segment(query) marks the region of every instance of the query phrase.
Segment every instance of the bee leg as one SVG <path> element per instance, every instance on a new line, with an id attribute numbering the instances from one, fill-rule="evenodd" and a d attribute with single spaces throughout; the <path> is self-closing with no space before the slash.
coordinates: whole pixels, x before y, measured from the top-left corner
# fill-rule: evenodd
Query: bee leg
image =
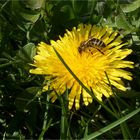
<path id="1" fill-rule="evenodd" d="M 100 53 L 104 55 L 104 54 L 100 49 L 96 48 Z"/>

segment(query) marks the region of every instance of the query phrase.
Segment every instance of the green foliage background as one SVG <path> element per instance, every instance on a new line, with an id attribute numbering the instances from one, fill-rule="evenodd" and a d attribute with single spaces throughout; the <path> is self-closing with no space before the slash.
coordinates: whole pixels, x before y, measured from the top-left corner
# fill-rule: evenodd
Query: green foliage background
<path id="1" fill-rule="evenodd" d="M 0 139 L 68 139 L 115 139 L 140 139 L 140 77 L 140 0 L 0 0 Z M 117 98 L 104 99 L 103 104 L 95 101 L 87 107 L 81 104 L 81 109 L 77 111 L 73 109 L 69 111 L 67 108 L 67 103 L 66 96 L 60 98 L 53 104 L 49 102 L 49 91 L 41 94 L 42 84 L 44 80 L 42 76 L 35 75 L 31 75 L 28 70 L 32 67 L 28 64 L 33 62 L 33 57 L 36 53 L 36 46 L 39 42 L 43 41 L 47 43 L 51 40 L 58 40 L 59 35 L 63 36 L 66 29 L 70 30 L 81 22 L 86 23 L 95 24 L 103 26 L 107 25 L 115 29 L 120 31 L 120 33 L 124 35 L 124 41 L 128 41 L 130 45 L 126 47 L 133 49 L 133 52 L 127 59 L 135 62 L 135 68 L 131 71 L 133 74 L 133 81 L 129 82 L 125 81 L 128 88 L 127 94 L 119 91 L 115 91 L 117 94 Z M 65 91 L 67 96 L 69 91 Z"/>

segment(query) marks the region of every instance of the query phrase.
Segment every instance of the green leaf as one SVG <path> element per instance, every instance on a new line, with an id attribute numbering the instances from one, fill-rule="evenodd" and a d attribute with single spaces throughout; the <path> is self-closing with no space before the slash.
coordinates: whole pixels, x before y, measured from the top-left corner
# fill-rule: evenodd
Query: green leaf
<path id="1" fill-rule="evenodd" d="M 135 0 L 133 3 L 127 4 L 122 5 L 121 7 L 123 11 L 123 12 L 128 13 L 133 11 L 139 8 L 140 6 L 140 0 Z"/>
<path id="2" fill-rule="evenodd" d="M 36 48 L 34 44 L 32 43 L 28 43 L 28 44 L 24 46 L 24 47 L 20 49 L 17 55 L 18 58 L 27 63 L 33 61 L 33 57 L 35 56 L 36 52 Z"/>
<path id="3" fill-rule="evenodd" d="M 120 29 L 122 29 L 126 30 L 130 32 L 133 30 L 133 26 L 128 22 L 124 14 L 121 9 L 119 9 L 119 13 L 117 17 L 116 15 L 115 22 L 116 26 Z"/>
<path id="4" fill-rule="evenodd" d="M 72 0 L 72 6 L 75 13 L 75 14 L 79 15 L 84 13 L 86 10 L 87 6 L 88 2 L 87 4 L 88 1 L 80 1 Z"/>
<path id="5" fill-rule="evenodd" d="M 25 7 L 29 8 L 33 10 L 35 9 L 39 9 L 43 6 L 41 5 L 46 1 L 44 0 L 24 0 L 23 3 L 27 6 Z"/>
<path id="6" fill-rule="evenodd" d="M 26 9 L 23 3 L 19 3 L 21 2 L 19 1 L 12 0 L 12 13 L 15 18 L 16 16 L 15 20 L 17 23 L 18 24 L 19 24 L 26 22 L 24 21 L 34 23 L 38 20 L 40 15 L 40 11 L 36 10 L 32 10 L 27 8 Z"/>

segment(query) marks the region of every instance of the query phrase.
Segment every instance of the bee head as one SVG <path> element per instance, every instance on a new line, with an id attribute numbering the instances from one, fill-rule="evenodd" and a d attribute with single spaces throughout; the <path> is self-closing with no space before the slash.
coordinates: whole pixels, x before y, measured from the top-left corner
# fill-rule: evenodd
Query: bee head
<path id="1" fill-rule="evenodd" d="M 85 48 L 86 42 L 84 41 L 82 41 L 79 46 L 78 49 L 79 53 L 80 53 L 85 50 Z"/>

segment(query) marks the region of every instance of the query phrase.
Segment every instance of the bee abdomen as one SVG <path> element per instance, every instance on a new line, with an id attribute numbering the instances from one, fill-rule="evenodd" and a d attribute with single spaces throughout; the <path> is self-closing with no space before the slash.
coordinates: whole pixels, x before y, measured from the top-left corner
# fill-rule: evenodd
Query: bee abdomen
<path id="1" fill-rule="evenodd" d="M 94 48 L 103 54 L 104 53 L 100 50 L 105 47 L 106 47 L 106 45 L 102 40 L 95 38 L 89 38 L 88 40 L 81 42 L 79 47 L 78 48 L 79 53 L 83 53 L 81 52 L 88 50 L 86 49 Z"/>

